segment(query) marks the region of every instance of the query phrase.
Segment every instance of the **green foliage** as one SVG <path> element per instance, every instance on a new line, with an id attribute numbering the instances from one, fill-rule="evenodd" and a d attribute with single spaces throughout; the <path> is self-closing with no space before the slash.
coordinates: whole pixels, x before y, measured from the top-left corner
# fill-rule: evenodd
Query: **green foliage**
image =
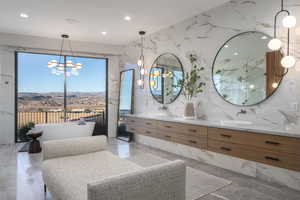
<path id="1" fill-rule="evenodd" d="M 195 96 L 198 94 L 203 92 L 203 88 L 206 84 L 205 82 L 201 81 L 201 75 L 200 77 L 199 73 L 204 70 L 204 67 L 198 67 L 197 58 L 197 56 L 192 54 L 189 55 L 190 62 L 192 66 L 192 70 L 188 73 L 185 74 L 184 79 L 179 82 L 180 86 L 182 86 L 183 90 L 183 93 L 186 99 L 190 100 Z"/>
<path id="2" fill-rule="evenodd" d="M 27 135 L 28 131 L 35 127 L 35 123 L 31 122 L 28 123 L 20 128 L 18 132 L 19 140 L 24 141 L 29 141 L 30 139 Z"/>
<path id="3" fill-rule="evenodd" d="M 220 70 L 218 70 L 214 73 L 217 74 L 221 74 L 222 71 Z"/>

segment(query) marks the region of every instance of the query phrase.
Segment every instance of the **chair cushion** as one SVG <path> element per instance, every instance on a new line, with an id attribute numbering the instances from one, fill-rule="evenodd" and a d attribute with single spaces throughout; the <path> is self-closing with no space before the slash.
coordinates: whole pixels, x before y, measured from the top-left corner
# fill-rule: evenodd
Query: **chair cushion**
<path id="1" fill-rule="evenodd" d="M 96 152 L 80 155 L 56 158 L 47 160 L 42 163 L 42 169 L 43 177 L 44 181 L 52 195 L 54 199 L 69 200 L 87 200 L 87 184 L 97 181 L 105 179 L 118 175 L 143 169 L 144 168 L 129 161 L 118 157 L 109 152 L 105 151 Z"/>

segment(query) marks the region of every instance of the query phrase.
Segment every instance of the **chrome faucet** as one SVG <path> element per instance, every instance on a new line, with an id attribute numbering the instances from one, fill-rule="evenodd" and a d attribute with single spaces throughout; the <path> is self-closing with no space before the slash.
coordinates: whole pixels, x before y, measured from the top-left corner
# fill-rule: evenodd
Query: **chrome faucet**
<path id="1" fill-rule="evenodd" d="M 242 109 L 240 111 L 236 113 L 236 116 L 239 116 L 241 114 L 246 114 L 248 112 L 246 110 Z"/>

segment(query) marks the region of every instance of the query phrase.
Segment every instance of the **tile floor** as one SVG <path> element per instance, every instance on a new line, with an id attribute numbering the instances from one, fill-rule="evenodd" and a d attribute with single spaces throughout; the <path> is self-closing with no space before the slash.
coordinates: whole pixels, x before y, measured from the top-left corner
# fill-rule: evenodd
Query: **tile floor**
<path id="1" fill-rule="evenodd" d="M 134 143 L 129 144 L 118 140 L 113 139 L 109 141 L 108 149 L 115 154 L 123 158 L 127 158 L 131 156 L 146 153 L 150 153 L 169 160 L 180 159 L 186 161 L 187 165 L 191 167 L 219 177 L 233 181 L 233 183 L 221 189 L 199 199 L 198 200 L 300 200 L 300 192 L 277 185 L 271 185 L 255 179 L 226 170 L 199 162 L 194 160 L 188 159 L 169 153 Z M 0 145 L 0 200 L 44 200 L 43 183 L 41 176 L 40 167 L 41 155 L 39 154 L 18 153 L 17 150 L 21 147 L 18 145 Z M 49 200 L 51 199 L 50 195 L 48 194 L 46 199 Z"/>

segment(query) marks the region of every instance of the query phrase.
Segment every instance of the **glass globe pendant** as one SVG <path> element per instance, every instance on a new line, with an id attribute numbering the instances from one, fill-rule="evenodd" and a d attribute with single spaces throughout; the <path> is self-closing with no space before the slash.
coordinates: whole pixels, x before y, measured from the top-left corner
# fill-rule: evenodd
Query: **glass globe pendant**
<path id="1" fill-rule="evenodd" d="M 144 63 L 143 47 L 143 43 L 144 39 L 143 36 L 147 33 L 144 31 L 139 31 L 139 34 L 141 38 L 141 51 L 140 56 L 137 62 L 137 66 L 139 67 L 139 81 L 138 79 L 137 84 L 141 87 L 139 88 L 144 89 L 144 82 L 146 71 Z"/>
<path id="2" fill-rule="evenodd" d="M 138 81 L 137 79 L 137 84 L 140 86 L 142 86 L 144 82 L 143 80 L 139 79 Z"/>
<path id="3" fill-rule="evenodd" d="M 281 48 L 282 44 L 281 40 L 280 40 L 277 38 L 273 38 L 273 39 L 269 41 L 268 45 L 269 49 L 273 50 L 274 51 L 279 50 Z"/>
<path id="4" fill-rule="evenodd" d="M 143 64 L 143 62 L 140 58 L 137 63 L 138 66 L 142 66 Z"/>
<path id="5" fill-rule="evenodd" d="M 296 26 L 296 17 L 290 15 L 290 12 L 284 8 L 283 0 L 281 0 L 281 8 L 276 14 L 274 20 L 274 38 L 268 42 L 268 48 L 269 48 L 274 51 L 280 50 L 282 48 L 282 44 L 281 40 L 276 37 L 277 31 L 276 33 L 277 25 L 277 19 L 279 15 L 283 13 L 287 14 L 288 15 L 283 18 L 282 23 L 283 27 L 287 28 L 287 45 L 286 54 L 281 60 L 281 65 L 286 69 L 284 73 L 280 76 L 283 76 L 287 74 L 288 73 L 288 69 L 295 66 L 296 62 L 296 61 L 295 57 L 291 56 L 289 46 L 290 48 L 290 28 L 292 28 Z"/>
<path id="6" fill-rule="evenodd" d="M 294 66 L 295 66 L 296 62 L 296 59 L 292 56 L 286 56 L 282 58 L 281 63 L 282 67 L 286 68 L 290 68 Z"/>
<path id="7" fill-rule="evenodd" d="M 289 15 L 285 17 L 284 18 L 282 21 L 282 25 L 286 28 L 292 28 L 296 26 L 296 23 L 297 21 L 295 16 L 291 16 Z"/>

